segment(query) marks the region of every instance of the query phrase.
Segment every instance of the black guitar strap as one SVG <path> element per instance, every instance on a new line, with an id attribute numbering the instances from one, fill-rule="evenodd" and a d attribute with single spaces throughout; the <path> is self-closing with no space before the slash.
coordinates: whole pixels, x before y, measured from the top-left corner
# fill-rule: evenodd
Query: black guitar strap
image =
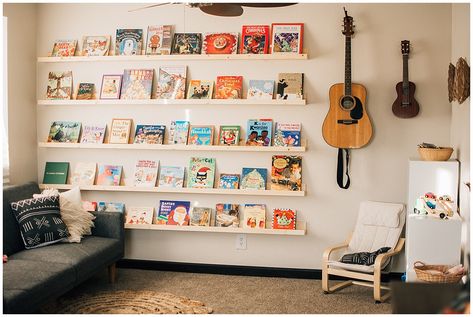
<path id="1" fill-rule="evenodd" d="M 350 185 L 349 166 L 349 162 L 350 154 L 349 149 L 345 149 L 339 148 L 338 150 L 338 154 L 337 175 L 337 182 L 340 188 L 347 189 L 348 189 Z M 345 185 L 343 185 L 343 173 L 344 167 L 343 156 L 343 152 L 345 152 L 346 156 L 346 173 L 347 180 Z"/>

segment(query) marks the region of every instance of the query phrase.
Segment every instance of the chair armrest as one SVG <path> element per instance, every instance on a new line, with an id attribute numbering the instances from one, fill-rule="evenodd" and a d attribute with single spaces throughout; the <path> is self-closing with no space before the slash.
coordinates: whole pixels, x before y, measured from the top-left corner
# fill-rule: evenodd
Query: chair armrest
<path id="1" fill-rule="evenodd" d="M 124 241 L 124 217 L 123 213 L 119 212 L 102 212 L 98 211 L 93 213 L 96 217 L 94 224 L 94 228 L 92 228 L 92 235 L 97 236 L 117 239 L 123 241 Z"/>
<path id="2" fill-rule="evenodd" d="M 404 246 L 405 240 L 405 238 L 400 238 L 395 248 L 389 252 L 378 255 L 375 260 L 374 267 L 375 271 L 378 270 L 380 271 L 382 265 L 386 259 L 395 255 L 401 252 Z"/>
<path id="3" fill-rule="evenodd" d="M 323 256 L 323 261 L 326 262 L 330 260 L 330 256 L 332 252 L 341 249 L 346 248 L 348 247 L 348 243 L 346 241 L 345 243 L 331 247 L 328 248 L 324 251 Z"/>

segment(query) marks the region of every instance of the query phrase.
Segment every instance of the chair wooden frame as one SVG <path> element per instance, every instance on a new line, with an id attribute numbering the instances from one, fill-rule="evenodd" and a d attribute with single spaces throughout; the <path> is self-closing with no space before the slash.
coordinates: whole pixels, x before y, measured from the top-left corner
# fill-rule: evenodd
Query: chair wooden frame
<path id="1" fill-rule="evenodd" d="M 330 268 L 329 265 L 330 256 L 333 251 L 343 249 L 348 247 L 350 239 L 343 244 L 334 246 L 326 249 L 323 254 L 322 283 L 322 288 L 325 294 L 332 293 L 336 291 L 352 285 L 359 285 L 373 288 L 373 296 L 376 303 L 384 302 L 386 300 L 390 297 L 389 287 L 382 285 L 381 281 L 382 265 L 387 260 L 402 251 L 405 243 L 405 238 L 400 238 L 394 249 L 386 253 L 377 256 L 374 265 L 374 273 L 365 273 L 352 271 L 336 268 Z M 344 281 L 330 287 L 329 282 L 329 275 L 335 275 L 350 278 L 348 281 Z M 381 295 L 381 289 L 388 290 L 387 294 Z M 368 282 L 355 281 L 351 279 L 363 280 Z"/>

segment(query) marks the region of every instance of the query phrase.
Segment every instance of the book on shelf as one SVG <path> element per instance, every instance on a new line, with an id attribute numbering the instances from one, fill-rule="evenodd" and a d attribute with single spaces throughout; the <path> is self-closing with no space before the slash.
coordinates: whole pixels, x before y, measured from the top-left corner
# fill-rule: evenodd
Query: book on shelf
<path id="1" fill-rule="evenodd" d="M 143 39 L 143 29 L 117 29 L 116 34 L 116 40 L 115 55 L 124 55 L 128 56 L 137 55 L 141 55 Z"/>
<path id="2" fill-rule="evenodd" d="M 267 168 L 248 168 L 244 167 L 242 170 L 241 180 L 240 187 L 242 189 L 247 189 L 264 190 L 266 189 L 267 175 Z"/>
<path id="3" fill-rule="evenodd" d="M 141 187 L 155 187 L 158 172 L 158 168 L 159 162 L 152 160 L 138 160 L 135 165 L 134 178 L 134 186 Z"/>
<path id="4" fill-rule="evenodd" d="M 150 99 L 151 97 L 153 77 L 154 75 L 154 69 L 126 69 L 124 71 L 120 96 L 120 99 L 130 99 L 134 100 L 139 99 Z"/>
<path id="5" fill-rule="evenodd" d="M 266 206 L 263 204 L 245 204 L 243 210 L 243 228 L 258 229 L 265 229 L 266 225 Z"/>
<path id="6" fill-rule="evenodd" d="M 249 119 L 247 125 L 247 132 L 246 145 L 251 146 L 271 146 L 272 132 L 272 119 Z"/>
<path id="7" fill-rule="evenodd" d="M 213 143 L 214 130 L 214 126 L 195 125 L 191 125 L 189 130 L 189 134 L 187 144 L 190 145 L 212 145 Z"/>
<path id="8" fill-rule="evenodd" d="M 240 47 L 240 54 L 267 54 L 269 51 L 269 45 L 270 31 L 268 25 L 243 25 L 242 28 L 242 33 Z"/>
<path id="9" fill-rule="evenodd" d="M 77 40 L 71 40 L 65 39 L 67 40 L 56 40 L 53 46 L 52 52 L 51 53 L 51 57 L 70 57 L 75 55 L 75 53 L 77 45 Z"/>
<path id="10" fill-rule="evenodd" d="M 121 90 L 122 75 L 103 75 L 100 95 L 100 99 L 119 99 Z"/>
<path id="11" fill-rule="evenodd" d="M 171 121 L 168 138 L 168 143 L 171 144 L 187 144 L 190 122 L 188 121 L 182 121 L 177 120 L 179 121 Z"/>
<path id="12" fill-rule="evenodd" d="M 271 180 L 271 190 L 279 190 L 298 191 L 302 190 L 302 156 L 275 155 L 272 157 Z"/>
<path id="13" fill-rule="evenodd" d="M 108 212 L 119 212 L 124 213 L 125 211 L 125 204 L 121 202 L 109 202 L 99 201 L 97 207 L 97 211 Z"/>
<path id="14" fill-rule="evenodd" d="M 228 145 L 230 146 L 235 145 L 239 145 L 240 137 L 240 126 L 228 125 L 224 125 L 219 127 L 219 145 Z"/>
<path id="15" fill-rule="evenodd" d="M 186 77 L 187 66 L 160 66 L 158 76 L 158 81 L 155 94 L 155 99 L 185 99 Z"/>
<path id="16" fill-rule="evenodd" d="M 137 124 L 133 143 L 138 144 L 163 144 L 165 133 L 165 125 L 138 125 Z"/>
<path id="17" fill-rule="evenodd" d="M 192 226 L 210 226 L 212 212 L 212 208 L 202 207 L 193 207 L 190 217 L 190 221 L 189 225 Z"/>
<path id="18" fill-rule="evenodd" d="M 95 162 L 78 162 L 71 177 L 71 184 L 74 185 L 83 185 L 87 186 L 90 185 L 94 185 L 95 178 L 96 172 L 97 167 Z"/>
<path id="19" fill-rule="evenodd" d="M 126 210 L 126 218 L 125 223 L 128 224 L 152 224 L 153 219 L 154 209 L 153 207 L 128 207 Z"/>
<path id="20" fill-rule="evenodd" d="M 214 186 L 215 170 L 216 160 L 213 158 L 191 157 L 189 165 L 187 181 L 187 188 L 213 188 Z"/>
<path id="21" fill-rule="evenodd" d="M 242 95 L 243 77 L 241 76 L 217 76 L 215 92 L 214 99 L 241 99 Z"/>
<path id="22" fill-rule="evenodd" d="M 72 93 L 72 88 L 73 80 L 72 71 L 65 71 L 63 72 L 49 72 L 48 78 L 47 95 L 47 100 L 64 100 L 71 99 Z"/>
<path id="23" fill-rule="evenodd" d="M 127 144 L 129 143 L 131 127 L 132 127 L 132 119 L 113 119 L 112 122 L 110 129 L 109 142 L 111 144 Z"/>
<path id="24" fill-rule="evenodd" d="M 297 147 L 301 146 L 301 123 L 280 123 L 276 123 L 274 136 L 274 140 L 273 142 L 274 146 L 291 147 Z"/>
<path id="25" fill-rule="evenodd" d="M 276 99 L 289 100 L 302 100 L 304 95 L 303 85 L 304 83 L 304 73 L 279 73 L 278 76 L 277 90 Z"/>
<path id="26" fill-rule="evenodd" d="M 76 100 L 90 100 L 95 99 L 95 84 L 93 83 L 79 83 L 77 93 Z"/>
<path id="27" fill-rule="evenodd" d="M 239 227 L 239 204 L 220 203 L 216 203 L 215 226 L 218 227 Z"/>
<path id="28" fill-rule="evenodd" d="M 89 125 L 85 125 L 82 129 L 82 133 L 80 143 L 103 143 L 106 130 L 106 125 L 97 126 Z"/>
<path id="29" fill-rule="evenodd" d="M 51 125 L 47 141 L 48 142 L 72 143 L 78 143 L 81 129 L 81 123 L 73 121 L 54 121 Z"/>
<path id="30" fill-rule="evenodd" d="M 185 226 L 189 225 L 190 217 L 189 213 L 190 209 L 190 201 L 178 201 L 164 200 L 160 200 L 158 211 L 154 221 L 155 225 L 156 224 L 174 225 Z"/>
<path id="31" fill-rule="evenodd" d="M 237 54 L 239 35 L 237 32 L 217 33 L 204 33 L 203 38 L 203 43 L 202 48 L 203 54 Z"/>
<path id="32" fill-rule="evenodd" d="M 160 170 L 159 181 L 159 187 L 174 188 L 182 188 L 184 183 L 185 171 L 185 167 L 169 166 L 161 166 Z"/>
<path id="33" fill-rule="evenodd" d="M 239 187 L 240 175 L 238 174 L 220 174 L 218 188 L 227 189 L 238 189 Z"/>
<path id="34" fill-rule="evenodd" d="M 272 229 L 276 229 L 295 230 L 296 228 L 296 211 L 292 209 L 285 209 L 277 208 L 273 210 L 272 221 Z"/>
<path id="35" fill-rule="evenodd" d="M 86 211 L 90 212 L 94 212 L 97 211 L 97 202 L 91 201 L 82 201 L 82 208 Z"/>
<path id="36" fill-rule="evenodd" d="M 155 26 L 148 26 L 147 33 L 146 49 L 145 50 L 146 55 L 170 55 L 171 51 L 172 39 L 172 25 L 159 25 Z"/>
<path id="37" fill-rule="evenodd" d="M 175 33 L 173 39 L 171 54 L 182 55 L 182 54 L 186 55 L 191 54 L 201 54 L 202 37 L 200 33 Z"/>
<path id="38" fill-rule="evenodd" d="M 211 99 L 213 94 L 213 81 L 209 80 L 190 80 L 188 87 L 187 95 L 187 99 Z"/>
<path id="39" fill-rule="evenodd" d="M 122 171 L 122 166 L 115 165 L 111 165 L 99 164 L 98 166 L 97 179 L 96 183 L 97 185 L 106 186 L 120 186 L 120 183 Z"/>
<path id="40" fill-rule="evenodd" d="M 109 52 L 111 37 L 108 35 L 104 35 L 102 36 L 84 36 L 82 42 L 82 56 L 107 56 Z"/>
<path id="41" fill-rule="evenodd" d="M 43 179 L 43 184 L 66 184 L 68 176 L 69 168 L 69 162 L 46 162 L 44 174 Z"/>
<path id="42" fill-rule="evenodd" d="M 304 23 L 272 23 L 272 34 L 271 39 L 272 54 L 285 53 L 296 53 L 301 54 L 303 46 L 303 35 Z"/>
<path id="43" fill-rule="evenodd" d="M 247 95 L 247 99 L 269 100 L 273 100 L 274 86 L 274 81 L 272 80 L 249 80 L 249 83 Z"/>

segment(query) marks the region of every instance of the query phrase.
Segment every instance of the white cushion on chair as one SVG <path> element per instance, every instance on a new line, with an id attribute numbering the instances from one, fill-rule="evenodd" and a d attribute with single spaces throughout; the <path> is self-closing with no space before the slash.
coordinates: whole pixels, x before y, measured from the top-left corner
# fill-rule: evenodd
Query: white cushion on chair
<path id="1" fill-rule="evenodd" d="M 345 263 L 337 261 L 328 261 L 328 264 L 330 268 L 342 269 L 344 270 L 355 271 L 365 273 L 373 273 L 374 271 L 374 265 L 366 266 L 368 265 L 361 265 Z M 383 264 L 382 269 L 383 269 L 388 265 L 389 261 L 389 260 Z"/>
<path id="2" fill-rule="evenodd" d="M 399 204 L 391 204 L 376 202 L 362 202 L 360 206 L 360 219 L 364 225 L 381 226 L 391 228 L 398 228 L 400 221 L 399 217 L 403 210 L 403 205 Z"/>

